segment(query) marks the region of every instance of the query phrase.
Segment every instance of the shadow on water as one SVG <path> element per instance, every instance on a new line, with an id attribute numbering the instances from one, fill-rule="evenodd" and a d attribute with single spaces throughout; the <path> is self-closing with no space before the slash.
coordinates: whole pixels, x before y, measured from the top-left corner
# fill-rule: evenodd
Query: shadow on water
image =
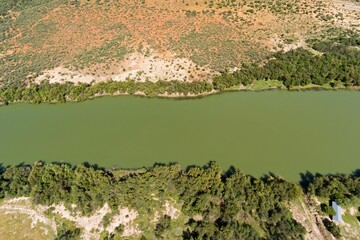
<path id="1" fill-rule="evenodd" d="M 263 174 L 259 179 L 260 179 L 265 182 L 271 181 L 271 180 L 275 179 L 283 181 L 287 181 L 280 175 L 276 174 L 273 172 L 268 172 L 267 174 Z"/>
<path id="2" fill-rule="evenodd" d="M 227 178 L 235 174 L 237 169 L 232 165 L 228 168 L 228 170 L 224 172 L 223 176 L 225 177 L 223 178 Z"/>
<path id="3" fill-rule="evenodd" d="M 84 162 L 80 164 L 76 165 L 70 163 L 65 161 L 54 161 L 47 163 L 48 162 L 41 160 L 39 160 L 34 163 L 35 164 L 29 165 L 31 164 L 26 164 L 22 163 L 18 165 L 16 165 L 17 167 L 26 166 L 30 167 L 35 166 L 43 166 L 47 164 L 60 165 L 65 165 L 69 167 L 70 168 L 74 169 L 78 166 L 82 165 L 86 167 L 87 168 L 92 168 L 96 170 L 105 170 L 105 168 L 101 167 L 97 164 L 92 164 L 88 162 Z"/>
<path id="4" fill-rule="evenodd" d="M 21 162 L 21 163 L 14 165 L 15 164 L 11 165 L 7 165 L 6 167 L 3 163 L 0 163 L 0 174 L 4 172 L 4 170 L 5 172 L 7 168 L 12 167 L 31 167 L 31 164 L 26 164 L 28 163 Z"/>
<path id="5" fill-rule="evenodd" d="M 304 173 L 300 173 L 300 177 L 301 179 L 299 182 L 299 183 L 305 192 L 308 190 L 309 184 L 313 182 L 316 177 L 319 177 L 324 175 L 336 177 L 340 177 L 347 176 L 351 178 L 356 178 L 360 177 L 360 169 L 357 169 L 350 174 L 334 173 L 322 174 L 318 173 L 318 172 L 314 174 L 309 171 L 307 171 Z M 331 204 L 331 201 L 328 203 Z M 330 199 L 333 200 L 335 199 Z"/>
<path id="6" fill-rule="evenodd" d="M 226 179 L 231 177 L 231 176 L 235 175 L 237 171 L 239 171 L 243 174 L 244 178 L 245 176 L 250 178 L 252 180 L 258 179 L 257 178 L 250 174 L 247 174 L 243 172 L 240 168 L 236 168 L 236 167 L 232 165 L 227 169 L 229 170 L 224 171 L 223 175 L 222 176 L 223 181 L 226 181 Z"/>
<path id="7" fill-rule="evenodd" d="M 302 189 L 307 189 L 310 183 L 313 182 L 314 178 L 322 175 L 320 173 L 316 173 L 314 174 L 309 171 L 304 172 L 306 173 L 300 173 L 300 175 L 301 181 L 300 179 L 299 184 L 304 188 Z"/>
<path id="8" fill-rule="evenodd" d="M 87 168 L 93 168 L 95 170 L 105 170 L 105 168 L 103 167 L 101 167 L 97 164 L 92 164 L 88 162 L 84 162 L 81 164 Z"/>
<path id="9" fill-rule="evenodd" d="M 300 176 L 301 180 L 299 181 L 300 185 L 304 188 L 307 188 L 312 181 L 314 180 L 315 176 L 314 174 L 309 171 L 304 172 L 306 173 L 300 173 Z"/>
<path id="10" fill-rule="evenodd" d="M 353 171 L 351 175 L 355 177 L 360 177 L 360 169 L 355 169 L 357 170 Z"/>
<path id="11" fill-rule="evenodd" d="M 71 168 L 74 166 L 70 163 L 62 161 L 54 161 L 56 162 L 51 162 L 51 164 L 60 165 L 65 165 Z M 44 162 L 43 162 L 44 164 L 46 163 Z"/>
<path id="12" fill-rule="evenodd" d="M 165 163 L 155 162 L 152 167 L 152 168 L 161 167 L 168 167 L 179 166 L 180 168 L 180 164 L 177 162 L 171 162 Z M 142 168 L 147 168 L 147 169 L 150 167 L 145 167 L 145 166 Z"/>
<path id="13" fill-rule="evenodd" d="M 171 162 L 167 163 L 159 162 L 155 162 L 152 167 L 153 168 L 160 167 L 164 167 L 168 166 L 167 167 L 175 166 L 179 166 L 181 165 L 177 162 Z M 148 168 L 150 167 L 145 167 L 145 166 L 142 168 Z"/>
<path id="14" fill-rule="evenodd" d="M 188 172 L 192 169 L 197 168 L 201 167 L 199 168 L 204 168 L 198 165 L 192 164 L 187 166 L 186 165 L 185 172 Z M 209 161 L 208 165 L 210 163 Z"/>
<path id="15" fill-rule="evenodd" d="M 5 168 L 6 171 L 6 168 L 13 167 L 20 168 L 24 168 L 28 167 L 31 168 L 32 166 L 32 165 L 27 163 L 21 162 L 21 163 L 14 165 L 9 165 L 4 167 L 4 165 L 3 168 Z"/>

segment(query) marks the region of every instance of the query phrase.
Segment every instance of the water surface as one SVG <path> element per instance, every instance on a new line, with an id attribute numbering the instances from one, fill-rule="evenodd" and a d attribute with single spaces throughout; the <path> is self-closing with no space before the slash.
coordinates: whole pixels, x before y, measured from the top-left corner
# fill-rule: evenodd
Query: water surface
<path id="1" fill-rule="evenodd" d="M 54 161 L 65 161 L 74 164 L 88 162 L 107 167 L 116 165 L 125 168 L 134 168 L 152 165 L 156 162 L 179 162 L 182 166 L 193 165 L 202 165 L 212 160 L 217 161 L 225 169 L 232 165 L 241 168 L 244 172 L 258 177 L 265 173 L 273 172 L 293 181 L 299 180 L 299 173 L 307 171 L 325 173 L 348 173 L 360 167 L 360 92 L 306 92 L 267 91 L 269 92 L 241 92 L 225 94 L 190 100 L 149 99 L 131 96 L 119 97 L 106 97 L 80 103 L 30 105 L 32 104 L 17 104 L 0 108 L 0 161 L 4 164 L 32 163 L 37 160 Z"/>

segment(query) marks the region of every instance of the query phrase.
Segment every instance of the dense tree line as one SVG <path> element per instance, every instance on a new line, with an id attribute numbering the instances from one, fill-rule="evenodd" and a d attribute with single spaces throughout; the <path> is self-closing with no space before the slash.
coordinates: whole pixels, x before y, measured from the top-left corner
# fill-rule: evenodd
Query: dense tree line
<path id="1" fill-rule="evenodd" d="M 271 59 L 267 63 L 262 66 L 254 64 L 243 64 L 240 70 L 233 73 L 226 72 L 215 78 L 213 82 L 215 89 L 222 90 L 229 87 L 240 84 L 247 85 L 257 80 L 280 80 L 289 89 L 294 86 L 304 86 L 310 84 L 324 85 L 330 82 L 341 82 L 348 86 L 360 86 L 360 52 L 356 47 L 360 47 L 360 37 L 353 33 L 350 37 L 343 36 L 324 41 L 312 40 L 311 44 L 314 50 L 318 51 L 317 53 L 301 48 L 285 52 L 279 52 L 273 55 Z"/>
<path id="2" fill-rule="evenodd" d="M 105 169 L 85 164 L 74 166 L 62 163 L 46 164 L 40 161 L 32 165 L 20 165 L 0 168 L 0 198 L 19 196 L 31 196 L 34 203 L 48 205 L 62 203 L 69 207 L 74 203 L 82 214 L 90 214 L 107 203 L 114 210 L 125 206 L 137 210 L 141 216 L 148 215 L 161 207 L 166 199 L 174 199 L 181 207 L 181 212 L 191 218 L 183 224 L 183 239 L 303 239 L 305 232 L 304 227 L 293 219 L 291 214 L 286 205 L 290 201 L 297 199 L 305 191 L 311 194 L 336 200 L 343 204 L 350 199 L 360 197 L 360 174 L 342 175 L 315 175 L 308 176 L 306 185 L 290 183 L 275 175 L 266 176 L 259 179 L 246 175 L 238 169 L 230 168 L 226 173 L 214 161 L 203 167 L 192 166 L 184 170 L 177 164 L 159 165 L 147 169 L 125 170 L 115 168 Z M 159 238 L 168 232 L 172 225 L 172 219 L 166 215 L 161 218 L 147 238 Z M 79 234 L 79 230 L 62 227 L 59 235 Z M 327 222 L 329 229 L 337 229 L 332 224 Z M 199 219 L 193 216 L 201 216 Z"/>
<path id="3" fill-rule="evenodd" d="M 0 197 L 31 196 L 34 203 L 49 205 L 55 203 L 76 204 L 79 211 L 85 214 L 90 214 L 107 202 L 114 211 L 119 207 L 129 207 L 137 210 L 141 214 L 148 214 L 166 199 L 174 198 L 180 205 L 182 213 L 190 216 L 190 220 L 184 225 L 183 239 L 298 239 L 303 237 L 305 229 L 293 219 L 285 204 L 301 195 L 301 190 L 298 185 L 287 182 L 276 176 L 270 176 L 260 179 L 256 179 L 243 173 L 237 169 L 231 169 L 225 174 L 214 161 L 203 167 L 194 166 L 184 170 L 178 165 L 157 165 L 151 168 L 138 170 L 104 169 L 84 164 L 73 167 L 67 164 L 60 163 L 46 164 L 37 161 L 33 166 L 28 165 L 10 166 L 2 169 L 0 177 Z M 156 225 L 152 235 L 159 239 L 171 227 L 172 221 L 168 216 L 164 216 Z M 78 233 L 79 231 L 62 229 L 60 234 Z M 194 220 L 194 215 L 200 215 L 201 219 Z M 155 195 L 160 201 L 152 200 Z"/>
<path id="4" fill-rule="evenodd" d="M 86 83 L 75 84 L 68 82 L 63 84 L 57 83 L 51 84 L 48 82 L 43 82 L 40 84 L 33 84 L 29 86 L 21 85 L 17 85 L 3 86 L 0 90 L 0 102 L 8 103 L 17 102 L 28 102 L 32 103 L 51 102 L 58 102 L 62 103 L 68 101 L 82 101 L 98 95 L 129 94 L 142 93 L 148 96 L 156 96 L 164 94 L 181 94 L 186 95 L 193 94 L 197 95 L 203 93 L 209 92 L 213 90 L 212 84 L 207 82 L 194 82 L 166 81 L 150 82 L 148 81 L 144 82 L 126 81 L 124 82 L 108 81 L 94 84 L 84 84 Z"/>
<path id="5" fill-rule="evenodd" d="M 340 204 L 345 203 L 352 198 L 356 198 L 360 197 L 360 181 L 359 172 L 355 172 L 354 174 L 350 175 L 341 174 L 331 175 L 317 175 L 312 178 L 311 183 L 307 187 L 307 191 L 311 194 L 322 197 L 332 199 L 330 200 L 335 200 Z"/>

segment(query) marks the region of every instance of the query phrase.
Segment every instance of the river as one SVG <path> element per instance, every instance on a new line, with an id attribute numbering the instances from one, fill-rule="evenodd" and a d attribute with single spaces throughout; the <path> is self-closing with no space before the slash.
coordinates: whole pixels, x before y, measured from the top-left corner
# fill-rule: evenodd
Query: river
<path id="1" fill-rule="evenodd" d="M 156 162 L 166 163 L 177 162 L 183 166 L 192 165 L 203 165 L 212 160 L 217 161 L 225 171 L 231 166 L 239 167 L 246 173 L 258 177 L 271 172 L 278 174 L 291 181 L 298 181 L 301 174 L 307 171 L 325 173 L 349 173 L 360 167 L 360 93 L 347 91 L 309 91 L 305 92 L 267 91 L 265 92 L 238 92 L 211 96 L 199 99 L 184 100 L 145 98 L 132 96 L 112 97 L 104 97 L 80 103 L 54 104 L 17 104 L 0 107 L 0 162 L 4 165 L 34 162 L 39 159 L 48 162 L 61 161 L 77 164 L 84 162 L 106 167 L 136 168 L 144 166 L 151 166 Z"/>

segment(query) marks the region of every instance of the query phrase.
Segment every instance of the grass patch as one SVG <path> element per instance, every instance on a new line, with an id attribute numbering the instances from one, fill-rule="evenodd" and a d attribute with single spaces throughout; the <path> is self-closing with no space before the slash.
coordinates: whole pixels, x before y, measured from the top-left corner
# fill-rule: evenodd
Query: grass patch
<path id="1" fill-rule="evenodd" d="M 282 81 L 274 80 L 254 80 L 252 83 L 246 86 L 243 86 L 237 85 L 226 88 L 225 91 L 229 91 L 246 90 L 251 90 L 258 91 L 274 89 L 281 89 L 285 90 L 287 88 L 283 85 Z"/>
<path id="2" fill-rule="evenodd" d="M 274 80 L 255 80 L 251 85 L 247 86 L 247 89 L 250 90 L 264 90 L 276 88 L 277 89 L 285 89 L 287 88 L 283 85 L 282 81 Z"/>
<path id="3" fill-rule="evenodd" d="M 54 239 L 55 235 L 52 231 L 50 227 L 42 223 L 38 223 L 34 229 L 31 226 L 32 221 L 29 215 L 17 213 L 6 214 L 3 210 L 0 214 L 0 227 L 1 239 L 11 240 L 26 239 L 33 239 L 33 240 L 37 239 L 41 240 L 42 239 Z M 46 230 L 48 233 L 47 235 L 45 234 Z"/>
<path id="4" fill-rule="evenodd" d="M 342 214 L 342 218 L 344 222 L 349 224 L 354 227 L 359 227 L 359 220 L 357 219 L 358 215 L 359 214 L 355 215 L 352 215 L 348 212 L 346 212 L 343 216 Z"/>

